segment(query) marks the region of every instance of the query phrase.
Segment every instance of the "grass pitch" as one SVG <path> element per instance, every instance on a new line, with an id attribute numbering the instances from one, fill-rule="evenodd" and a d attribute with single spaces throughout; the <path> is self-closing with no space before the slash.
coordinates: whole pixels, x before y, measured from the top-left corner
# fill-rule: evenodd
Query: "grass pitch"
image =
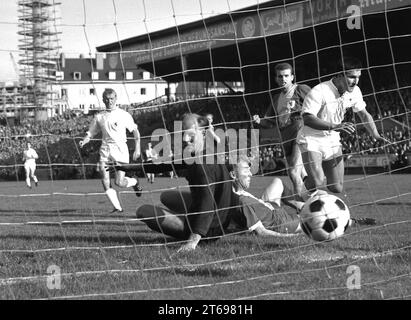
<path id="1" fill-rule="evenodd" d="M 127 190 L 120 195 L 125 211 L 122 215 L 109 215 L 112 208 L 102 190 L 99 180 L 40 181 L 39 188 L 27 189 L 24 182 L 0 182 L 0 299 L 222 299 L 409 299 L 411 295 L 411 245 L 410 236 L 411 190 L 410 175 L 379 174 L 363 176 L 347 175 L 345 185 L 347 194 L 345 200 L 353 217 L 374 217 L 379 223 L 375 226 L 350 228 L 343 237 L 329 243 L 317 243 L 303 235 L 290 239 L 259 238 L 253 235 L 233 235 L 214 241 L 201 243 L 194 253 L 176 254 L 180 242 L 152 231 L 135 217 L 136 208 L 143 203 L 159 203 L 160 191 L 169 188 L 186 187 L 186 179 L 157 178 L 155 184 L 148 184 L 141 178 L 145 192 L 140 199 Z M 271 177 L 253 177 L 251 192 L 259 196 Z"/>

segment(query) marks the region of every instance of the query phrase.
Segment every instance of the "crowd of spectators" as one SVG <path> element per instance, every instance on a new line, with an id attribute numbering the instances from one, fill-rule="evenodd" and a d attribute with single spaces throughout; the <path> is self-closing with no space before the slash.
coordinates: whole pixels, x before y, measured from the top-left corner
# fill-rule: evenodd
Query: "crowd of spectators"
<path id="1" fill-rule="evenodd" d="M 36 121 L 28 119 L 22 120 L 13 125 L 8 124 L 4 119 L 0 119 L 0 177 L 4 176 L 10 166 L 22 164 L 22 153 L 28 141 L 39 154 L 38 163 L 54 166 L 65 165 L 69 168 L 71 163 L 78 174 L 82 174 L 80 168 L 86 166 L 93 175 L 96 167 L 92 165 L 98 161 L 99 136 L 83 150 L 78 149 L 78 140 L 83 137 L 88 128 L 93 115 L 79 115 L 72 113 L 68 113 L 43 121 Z M 129 106 L 128 110 L 133 116 L 143 137 L 149 138 L 155 128 L 166 128 L 172 133 L 174 121 L 180 119 L 185 112 L 194 112 L 202 114 L 211 113 L 214 117 L 214 128 L 254 128 L 251 118 L 253 114 L 264 114 L 267 105 L 249 105 L 244 95 L 233 94 L 220 96 L 193 98 L 186 100 L 168 103 L 163 100 L 156 101 L 140 106 Z M 369 154 L 389 154 L 394 155 L 395 160 L 393 164 L 399 167 L 409 165 L 408 157 L 411 151 L 410 131 L 409 127 L 411 99 L 411 89 L 402 89 L 398 91 L 388 91 L 383 94 L 370 95 L 366 97 L 368 107 L 376 120 L 381 122 L 385 119 L 391 119 L 396 124 L 384 129 L 383 134 L 393 143 L 387 146 L 382 146 L 377 141 L 366 134 L 363 128 L 359 128 L 355 135 L 343 136 L 342 142 L 344 155 L 351 156 Z M 261 145 L 259 154 L 261 172 L 272 172 L 285 169 L 285 162 L 281 144 L 275 143 L 270 145 L 266 144 Z"/>
<path id="2" fill-rule="evenodd" d="M 29 142 L 39 155 L 38 164 L 52 164 L 53 169 L 57 169 L 59 164 L 68 168 L 70 164 L 73 164 L 73 168 L 83 163 L 96 163 L 98 144 L 98 140 L 91 144 L 87 151 L 82 153 L 79 149 L 76 142 L 82 137 L 87 130 L 93 116 L 78 116 L 72 113 L 67 113 L 63 115 L 51 118 L 45 121 L 36 121 L 32 119 L 24 119 L 12 125 L 3 123 L 0 127 L 0 164 L 1 168 L 0 177 L 6 178 L 10 176 L 15 179 L 16 174 L 21 175 L 23 170 L 21 165 L 23 152 Z"/>

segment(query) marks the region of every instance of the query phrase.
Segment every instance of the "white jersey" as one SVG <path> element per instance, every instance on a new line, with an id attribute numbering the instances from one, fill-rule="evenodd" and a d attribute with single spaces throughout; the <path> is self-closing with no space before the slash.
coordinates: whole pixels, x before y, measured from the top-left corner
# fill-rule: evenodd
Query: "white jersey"
<path id="1" fill-rule="evenodd" d="M 352 92 L 345 92 L 341 97 L 332 80 L 329 80 L 319 84 L 310 91 L 305 98 L 302 109 L 302 113 L 309 113 L 314 115 L 320 119 L 335 124 L 340 124 L 343 120 L 346 112 L 348 108 L 352 108 L 355 113 L 365 109 L 366 103 L 364 102 L 362 93 L 359 87 L 355 86 Z M 302 130 L 303 136 L 333 136 L 339 139 L 339 132 L 332 130 L 317 130 L 305 125 Z"/>
<path id="2" fill-rule="evenodd" d="M 154 150 L 154 149 L 150 148 L 152 149 L 147 149 L 145 150 L 147 161 L 151 161 L 157 159 L 157 154 Z"/>
<path id="3" fill-rule="evenodd" d="M 38 157 L 38 155 L 34 149 L 33 148 L 29 148 L 23 152 L 23 158 L 26 164 L 27 163 L 35 163 L 35 161 Z"/>
<path id="4" fill-rule="evenodd" d="M 105 111 L 96 115 L 92 122 L 90 126 L 89 133 L 92 137 L 101 132 L 102 134 L 102 146 L 112 144 L 125 144 L 127 141 L 126 129 L 130 131 L 130 132 L 134 131 L 137 127 L 131 115 L 127 112 L 119 108 L 111 111 Z"/>

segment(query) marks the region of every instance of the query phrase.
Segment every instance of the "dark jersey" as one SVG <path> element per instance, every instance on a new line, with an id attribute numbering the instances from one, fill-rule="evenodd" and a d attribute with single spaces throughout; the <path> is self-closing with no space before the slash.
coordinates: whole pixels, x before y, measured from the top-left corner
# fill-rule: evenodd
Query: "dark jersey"
<path id="1" fill-rule="evenodd" d="M 295 106 L 292 112 L 289 117 L 289 121 L 284 125 L 279 127 L 280 134 L 283 144 L 284 152 L 286 156 L 290 156 L 292 154 L 293 148 L 296 142 L 296 138 L 303 127 L 303 121 L 301 113 L 303 103 L 306 96 L 310 90 L 310 86 L 297 84 L 292 97 L 291 100 L 295 101 Z M 274 106 L 270 106 L 267 110 L 265 116 L 270 119 L 278 114 L 277 110 L 280 108 L 278 106 L 280 94 L 278 94 L 274 99 Z M 274 121 L 277 122 L 276 118 L 270 121 Z"/>
<path id="2" fill-rule="evenodd" d="M 291 215 L 283 208 L 270 204 L 266 205 L 263 201 L 247 195 L 247 193 L 237 195 L 239 206 L 235 213 L 232 214 L 232 220 L 235 224 L 238 230 L 252 230 L 261 221 L 262 225 L 267 229 L 285 233 L 290 232 L 294 232 L 299 222 L 297 215 Z"/>
<path id="3" fill-rule="evenodd" d="M 215 236 L 222 235 L 229 224 L 230 218 L 230 208 L 232 205 L 232 182 L 225 164 L 203 164 L 199 163 L 187 164 L 185 162 L 179 163 L 173 163 L 152 164 L 146 163 L 142 164 L 143 170 L 147 173 L 153 173 L 166 172 L 174 170 L 178 171 L 180 176 L 185 176 L 189 184 L 191 193 L 192 201 L 187 217 L 189 232 L 199 234 L 203 237 L 208 236 Z"/>

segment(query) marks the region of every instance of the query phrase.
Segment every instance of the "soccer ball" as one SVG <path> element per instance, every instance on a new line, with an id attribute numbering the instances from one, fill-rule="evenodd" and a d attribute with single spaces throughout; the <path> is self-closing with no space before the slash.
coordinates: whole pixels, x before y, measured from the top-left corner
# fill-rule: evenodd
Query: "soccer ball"
<path id="1" fill-rule="evenodd" d="M 315 194 L 309 199 L 305 203 L 300 213 L 301 225 L 302 229 L 307 236 L 316 241 L 330 241 L 342 236 L 351 224 L 350 213 L 346 204 L 339 197 L 326 193 L 319 194 Z"/>

